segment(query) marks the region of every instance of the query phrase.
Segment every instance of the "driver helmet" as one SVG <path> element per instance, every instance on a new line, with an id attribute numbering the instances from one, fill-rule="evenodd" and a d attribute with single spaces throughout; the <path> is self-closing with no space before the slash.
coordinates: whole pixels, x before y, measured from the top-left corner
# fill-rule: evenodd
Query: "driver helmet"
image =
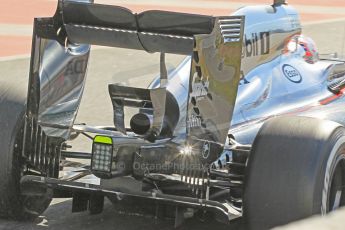
<path id="1" fill-rule="evenodd" d="M 298 35 L 293 37 L 290 41 L 288 45 L 288 50 L 291 52 L 296 52 L 300 54 L 307 63 L 313 64 L 319 61 L 319 55 L 318 50 L 316 46 L 316 43 L 309 37 L 302 35 Z"/>
<path id="2" fill-rule="evenodd" d="M 305 53 L 304 57 L 303 57 L 305 61 L 311 64 L 312 64 L 316 63 L 319 59 L 319 54 L 317 50 L 316 43 L 309 37 L 302 35 L 301 34 L 298 38 L 298 44 L 304 49 Z"/>

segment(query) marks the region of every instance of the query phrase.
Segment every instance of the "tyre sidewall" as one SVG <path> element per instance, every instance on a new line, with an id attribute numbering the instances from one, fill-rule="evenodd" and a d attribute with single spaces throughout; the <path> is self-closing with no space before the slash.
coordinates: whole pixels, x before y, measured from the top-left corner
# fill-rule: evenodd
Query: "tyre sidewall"
<path id="1" fill-rule="evenodd" d="M 3 101 L 1 108 L 0 134 L 0 149 L 1 159 L 0 166 L 1 185 L 0 194 L 2 202 L 1 203 L 1 208 L 0 212 L 1 216 L 9 216 L 13 217 L 22 212 L 21 211 L 20 186 L 19 182 L 21 176 L 20 157 L 19 153 L 14 151 L 16 138 L 22 127 L 24 121 L 25 107 L 24 103 L 21 104 L 14 100 L 15 101 L 7 101 L 6 105 Z M 3 213 L 5 209 L 7 213 Z"/>
<path id="2" fill-rule="evenodd" d="M 308 217 L 314 215 L 320 215 L 325 206 L 324 201 L 329 195 L 332 176 L 334 172 L 337 157 L 344 152 L 345 144 L 345 129 L 339 124 L 332 122 L 312 118 L 294 117 L 285 117 L 280 118 L 276 118 L 263 125 L 258 134 L 253 144 L 252 152 L 249 158 L 246 170 L 246 174 L 244 198 L 244 218 L 248 228 L 253 229 L 264 229 Z"/>
<path id="3" fill-rule="evenodd" d="M 23 174 L 21 151 L 23 143 L 23 131 L 25 119 L 26 105 L 26 92 L 19 89 L 22 89 L 12 82 L 12 84 L 4 84 L 0 85 L 0 217 L 21 220 L 33 220 L 49 206 L 51 199 L 51 194 L 46 194 L 45 196 L 29 197 L 21 195 L 20 180 Z M 18 146 L 15 148 L 16 140 Z"/>
<path id="4" fill-rule="evenodd" d="M 341 155 L 345 154 L 345 128 L 340 128 L 335 131 L 335 134 L 330 142 L 331 146 L 330 151 L 326 155 L 327 157 L 324 162 L 323 169 L 324 174 L 320 177 L 321 181 L 320 182 L 320 186 L 315 190 L 322 194 L 317 196 L 322 198 L 317 200 L 319 201 L 315 201 L 314 209 L 317 214 L 326 215 L 330 211 L 328 208 L 329 198 L 332 181 L 337 164 L 337 158 Z M 321 205 L 320 203 L 321 200 Z"/>

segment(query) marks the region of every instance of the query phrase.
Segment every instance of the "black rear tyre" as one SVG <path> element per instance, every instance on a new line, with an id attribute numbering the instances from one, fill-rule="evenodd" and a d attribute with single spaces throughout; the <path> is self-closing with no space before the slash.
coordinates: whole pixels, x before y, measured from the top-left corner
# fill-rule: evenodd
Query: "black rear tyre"
<path id="1" fill-rule="evenodd" d="M 345 128 L 334 122 L 302 117 L 281 117 L 272 119 L 263 125 L 254 142 L 246 170 L 246 176 L 244 198 L 244 217 L 249 229 L 268 229 L 275 226 L 281 225 L 317 214 L 325 214 L 345 204 Z"/>
<path id="2" fill-rule="evenodd" d="M 27 220 L 34 219 L 40 214 L 49 206 L 51 199 L 49 195 L 47 194 L 43 196 L 23 196 L 20 192 L 20 180 L 23 175 L 24 169 L 22 162 L 20 149 L 22 144 L 22 136 L 25 110 L 26 92 L 20 88 L 20 84 L 14 80 L 12 84 L 1 82 L 0 87 L 0 217 L 21 220 Z"/>

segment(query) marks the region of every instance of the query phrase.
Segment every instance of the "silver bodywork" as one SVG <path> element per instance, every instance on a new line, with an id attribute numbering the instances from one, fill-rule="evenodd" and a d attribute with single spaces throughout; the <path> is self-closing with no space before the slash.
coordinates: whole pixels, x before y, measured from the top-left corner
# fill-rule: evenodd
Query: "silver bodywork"
<path id="1" fill-rule="evenodd" d="M 335 110 L 340 106 L 342 95 L 336 95 L 329 90 L 329 84 L 333 81 L 329 78 L 333 69 L 345 64 L 340 60 L 321 60 L 313 64 L 307 63 L 299 50 L 291 51 L 286 51 L 288 44 L 293 37 L 302 33 L 299 15 L 292 6 L 281 4 L 269 6 L 252 6 L 244 7 L 235 12 L 232 16 L 244 16 L 245 20 L 243 43 L 241 59 L 241 77 L 236 92 L 231 84 L 225 91 L 230 98 L 237 93 L 235 107 L 218 105 L 218 110 L 224 108 L 223 112 L 208 115 L 213 122 L 207 121 L 209 126 L 214 126 L 213 131 L 208 130 L 211 139 L 225 146 L 229 145 L 229 139 L 224 140 L 224 134 L 218 133 L 225 127 L 229 127 L 228 134 L 243 144 L 251 144 L 262 123 L 270 117 L 289 114 L 306 115 L 331 119 L 344 124 L 342 117 L 332 113 L 333 101 L 337 101 Z M 40 90 L 37 121 L 32 121 L 40 124 L 44 132 L 50 136 L 68 139 L 73 129 L 73 125 L 79 106 L 85 82 L 90 45 L 74 45 L 66 39 L 64 48 L 56 41 L 37 37 L 36 46 L 42 48 L 34 53 L 32 75 L 38 74 L 40 81 Z M 155 91 L 160 92 L 155 100 L 156 108 L 159 103 L 159 99 L 164 93 L 165 89 L 173 95 L 178 106 L 179 118 L 173 132 L 174 142 L 182 142 L 186 134 L 198 139 L 201 131 L 193 131 L 195 125 L 201 128 L 201 122 L 190 116 L 193 112 L 193 106 L 190 101 L 193 96 L 193 89 L 201 91 L 193 82 L 197 74 L 192 72 L 194 64 L 193 58 L 189 56 L 174 70 L 170 72 L 164 87 L 159 84 L 163 81 L 159 75 L 148 88 L 151 89 L 151 97 L 155 97 Z M 92 34 L 94 28 L 99 31 L 99 28 L 74 25 L 68 24 L 67 30 L 70 34 L 72 40 L 77 39 L 85 40 L 83 33 L 88 30 Z M 115 125 L 122 133 L 126 133 L 123 123 L 123 114 L 115 112 L 119 110 L 114 107 L 115 118 Z M 201 87 L 209 88 L 208 81 L 211 75 L 204 77 Z M 163 117 L 156 117 L 155 128 L 159 130 Z M 110 35 L 105 34 L 101 44 L 107 45 L 112 42 L 107 40 Z M 237 31 L 223 25 L 222 33 Z M 324 105 L 323 100 L 333 97 L 334 100 L 329 101 L 332 105 Z M 216 63 L 210 64 L 218 67 L 225 61 L 221 59 Z M 205 112 L 211 106 L 205 101 L 203 108 Z M 328 108 L 328 115 L 321 112 L 307 112 L 322 110 Z M 119 33 L 116 31 L 102 29 L 104 33 Z M 76 31 L 69 30 L 70 27 L 79 27 Z M 163 114 L 165 103 L 161 108 L 159 114 Z M 181 39 L 187 41 L 186 45 L 190 43 L 188 37 Z M 229 125 L 227 117 L 232 117 Z M 222 75 L 231 74 L 230 70 Z M 139 45 L 134 42 L 134 49 Z M 217 54 L 210 54 L 217 58 Z M 182 53 L 181 49 L 175 52 Z M 294 73 L 290 77 L 289 72 Z"/>
<path id="2" fill-rule="evenodd" d="M 246 15 L 245 42 L 243 47 L 242 64 L 243 77 L 238 87 L 237 97 L 229 131 L 229 135 L 241 144 L 252 144 L 257 133 L 263 123 L 271 117 L 285 115 L 297 115 L 328 119 L 344 124 L 343 108 L 345 101 L 342 95 L 335 96 L 328 88 L 331 69 L 345 64 L 340 60 L 322 60 L 312 64 L 306 62 L 298 51 L 292 52 L 284 52 L 288 42 L 294 35 L 302 33 L 298 15 L 292 7 L 282 6 L 274 9 L 270 6 L 254 6 L 242 8 L 233 14 L 238 15 Z M 170 76 L 172 83 L 167 87 L 178 99 L 181 110 L 185 110 L 187 106 L 187 87 L 181 87 L 180 81 L 184 85 L 188 85 L 190 60 L 188 56 Z M 265 42 L 248 42 L 253 40 L 257 31 L 266 31 L 270 33 L 270 52 L 264 55 L 257 54 Z M 300 75 L 296 77 L 301 79 L 289 79 L 284 73 L 284 66 L 291 66 L 298 71 Z M 219 167 L 226 164 L 226 156 L 232 155 L 226 146 L 223 154 L 216 163 Z M 178 135 L 185 130 L 184 116 L 180 121 L 174 135 Z M 324 105 L 323 100 L 334 97 Z M 228 138 L 223 145 L 228 146 L 230 142 Z M 150 87 L 154 87 L 157 83 L 156 79 Z M 263 50 L 268 49 L 264 46 Z"/>
<path id="3" fill-rule="evenodd" d="M 306 63 L 298 52 L 294 53 L 283 53 L 289 40 L 295 35 L 301 33 L 301 27 L 298 14 L 293 7 L 285 5 L 277 6 L 250 6 L 241 8 L 232 15 L 245 15 L 245 27 L 241 66 L 242 75 L 238 90 L 236 102 L 230 126 L 237 130 L 239 126 L 251 121 L 276 115 L 285 114 L 296 109 L 310 105 L 333 94 L 328 90 L 327 78 L 332 66 L 342 64 L 342 61 L 320 61 L 314 64 Z M 68 127 L 71 127 L 76 116 L 85 82 L 87 64 L 89 51 L 89 46 L 78 46 L 70 44 L 64 49 L 55 41 L 40 41 L 47 47 L 42 49 L 39 60 L 44 62 L 35 64 L 40 66 L 39 73 L 41 84 L 41 94 L 38 121 L 43 124 L 51 124 L 65 126 L 67 131 L 62 131 L 48 125 L 42 127 L 51 135 L 67 138 L 69 134 Z M 176 69 L 169 74 L 169 80 L 166 88 L 174 95 L 180 109 L 180 116 L 178 124 L 174 131 L 174 137 L 186 132 L 186 119 L 188 101 L 189 79 L 191 64 L 191 58 L 187 57 Z M 302 78 L 301 82 L 296 83 L 288 79 L 284 74 L 283 65 L 288 65 L 298 70 Z M 159 77 L 148 87 L 153 88 L 159 87 Z M 58 79 L 64 73 L 64 79 Z"/>
<path id="4" fill-rule="evenodd" d="M 61 146 L 66 140 L 75 138 L 75 133 L 94 133 L 111 139 L 110 171 L 93 173 L 92 168 L 88 171 L 101 179 L 100 185 L 92 187 L 93 191 L 114 196 L 120 201 L 123 196 L 183 205 L 188 207 L 210 209 L 228 221 L 241 216 L 241 209 L 244 172 L 252 143 L 261 125 L 269 118 L 289 114 L 322 118 L 345 124 L 344 112 L 345 62 L 341 60 L 321 60 L 313 64 L 307 63 L 300 49 L 288 49 L 291 40 L 302 32 L 298 14 L 294 8 L 279 0 L 271 6 L 255 6 L 243 7 L 230 16 L 214 17 L 157 11 L 151 11 L 135 14 L 124 8 L 93 4 L 82 1 L 61 0 L 56 15 L 52 18 L 36 20 L 35 25 L 29 87 L 28 104 L 24 134 L 25 140 L 23 153 L 35 170 L 45 172 L 47 161 L 52 169 L 47 171 L 48 179 L 40 180 L 35 177 L 27 177 L 23 181 L 51 185 L 78 191 L 89 190 L 89 185 L 49 178 L 58 177 L 59 161 L 56 145 L 46 148 L 46 144 L 57 143 Z M 108 88 L 114 111 L 114 127 L 100 128 L 74 124 L 84 87 L 90 46 L 77 43 L 91 44 L 145 50 L 149 52 L 161 52 L 161 73 L 146 90 L 112 84 Z M 137 107 L 140 117 L 146 122 L 144 132 L 140 133 L 133 128 L 142 129 L 140 122 L 128 129 L 124 125 L 124 106 Z M 167 75 L 163 59 L 164 53 L 171 53 L 189 55 L 178 67 Z M 56 161 L 43 160 L 46 149 L 51 150 Z M 234 173 L 223 167 L 234 163 L 242 169 Z M 94 153 L 70 153 L 65 156 L 86 156 L 93 160 Z M 231 202 L 219 200 L 218 188 L 223 194 L 231 196 Z M 169 193 L 175 186 L 178 192 L 185 191 L 182 196 Z M 149 189 L 143 188 L 144 179 L 150 181 Z M 161 192 L 156 183 L 162 184 L 162 191 L 167 188 L 167 193 Z M 161 166 L 148 169 L 149 164 Z M 42 142 L 47 136 L 53 140 Z M 244 157 L 236 162 L 231 159 Z M 76 10 L 83 16 L 75 16 Z M 139 190 L 131 190 L 132 184 Z M 125 163 L 125 167 L 120 166 L 116 163 Z M 120 182 L 125 178 L 129 183 Z M 136 168 L 132 165 L 146 166 Z"/>
<path id="5" fill-rule="evenodd" d="M 271 42 L 269 54 L 265 55 L 248 56 L 246 52 L 249 50 L 260 50 L 262 47 L 254 48 L 252 43 L 244 43 L 242 61 L 242 70 L 244 75 L 239 84 L 236 102 L 229 133 L 237 137 L 239 142 L 247 144 L 251 144 L 260 126 L 256 125 L 254 130 L 253 124 L 262 124 L 262 122 L 273 116 L 292 114 L 313 116 L 321 118 L 329 117 L 321 112 L 315 113 L 307 111 L 322 110 L 331 107 L 320 104 L 320 101 L 334 95 L 328 88 L 329 83 L 328 79 L 332 68 L 344 64 L 342 60 L 322 60 L 312 64 L 307 63 L 298 51 L 284 53 L 284 49 L 289 41 L 293 36 L 302 32 L 297 12 L 290 6 L 275 7 L 275 11 L 272 6 L 252 6 L 243 8 L 234 13 L 234 15 L 246 15 L 245 37 L 249 40 L 253 40 L 253 35 L 259 31 L 266 31 L 271 34 L 270 41 Z M 190 70 L 190 64 L 191 58 L 187 57 L 169 76 L 170 82 L 166 88 L 176 96 L 181 111 L 186 110 L 187 106 L 188 83 Z M 293 81 L 284 75 L 284 65 L 293 66 L 300 74 L 300 82 Z M 178 126 L 175 131 L 175 135 L 179 135 L 185 131 L 185 117 L 181 117 Z M 156 87 L 159 83 L 157 78 L 149 87 Z M 341 103 L 343 97 L 339 97 L 337 103 Z M 335 120 L 344 124 L 342 119 Z M 260 40 L 257 44 L 261 44 Z"/>

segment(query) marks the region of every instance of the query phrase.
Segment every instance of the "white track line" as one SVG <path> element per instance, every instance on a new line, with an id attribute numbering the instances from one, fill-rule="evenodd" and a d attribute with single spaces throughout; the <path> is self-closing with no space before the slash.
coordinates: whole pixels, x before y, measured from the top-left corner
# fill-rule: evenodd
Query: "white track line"
<path id="1" fill-rule="evenodd" d="M 9 24 L 1 24 L 0 22 L 0 36 L 12 35 L 13 36 L 31 36 L 33 31 L 33 29 L 32 25 L 27 25 Z"/>
<path id="2" fill-rule="evenodd" d="M 344 21 L 344 26 L 345 24 L 345 17 L 343 17 L 341 18 L 329 19 L 317 21 L 313 21 L 304 23 L 302 21 L 302 26 L 314 25 L 321 24 L 336 22 L 339 22 Z"/>

